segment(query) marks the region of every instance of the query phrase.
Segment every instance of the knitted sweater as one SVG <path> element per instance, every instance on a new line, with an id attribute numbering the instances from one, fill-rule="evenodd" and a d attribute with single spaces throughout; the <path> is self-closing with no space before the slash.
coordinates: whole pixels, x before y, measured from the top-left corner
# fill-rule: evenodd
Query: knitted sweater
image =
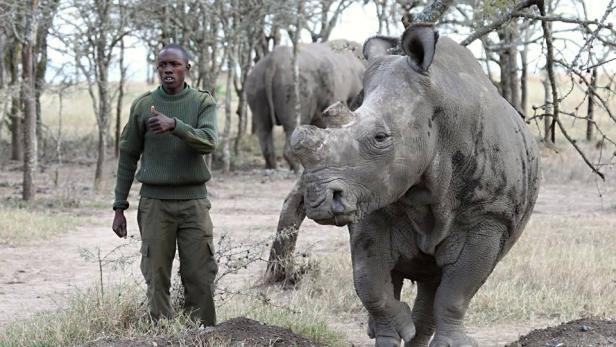
<path id="1" fill-rule="evenodd" d="M 127 197 L 134 178 L 138 160 L 141 164 L 135 178 L 142 183 L 140 196 L 159 199 L 174 199 L 181 200 L 203 198 L 207 197 L 206 182 L 212 177 L 203 156 L 214 151 L 218 138 L 215 101 L 209 93 L 196 90 L 186 84 L 180 93 L 173 95 L 168 94 L 160 87 L 137 98 L 133 103 L 130 110 L 130 117 L 122 133 L 120 141 L 120 152 L 116 179 L 114 209 L 128 209 Z M 153 104 L 158 112 L 175 119 L 176 125 L 174 130 L 160 134 L 155 134 L 146 129 L 146 120 L 151 116 L 150 108 Z"/>

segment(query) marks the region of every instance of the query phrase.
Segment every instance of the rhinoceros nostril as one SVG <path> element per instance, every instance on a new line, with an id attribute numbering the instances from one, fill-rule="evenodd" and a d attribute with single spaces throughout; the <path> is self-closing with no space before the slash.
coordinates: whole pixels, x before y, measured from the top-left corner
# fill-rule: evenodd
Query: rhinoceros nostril
<path id="1" fill-rule="evenodd" d="M 332 211 L 336 214 L 340 214 L 344 212 L 345 212 L 345 207 L 342 201 L 342 193 L 344 193 L 340 190 L 335 190 L 333 191 L 332 200 Z"/>

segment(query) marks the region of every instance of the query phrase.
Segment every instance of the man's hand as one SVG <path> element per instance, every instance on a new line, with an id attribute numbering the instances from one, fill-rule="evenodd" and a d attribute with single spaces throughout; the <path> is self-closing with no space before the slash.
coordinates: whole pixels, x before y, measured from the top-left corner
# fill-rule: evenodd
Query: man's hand
<path id="1" fill-rule="evenodd" d="M 116 209 L 115 211 L 115 215 L 112 226 L 113 231 L 115 232 L 118 237 L 122 238 L 126 238 L 127 236 L 127 226 L 126 219 L 124 215 L 124 211 L 121 209 Z"/>
<path id="2" fill-rule="evenodd" d="M 147 128 L 151 131 L 156 134 L 160 134 L 175 129 L 176 124 L 175 119 L 168 117 L 156 110 L 152 104 L 150 111 L 152 116 L 147 120 Z"/>

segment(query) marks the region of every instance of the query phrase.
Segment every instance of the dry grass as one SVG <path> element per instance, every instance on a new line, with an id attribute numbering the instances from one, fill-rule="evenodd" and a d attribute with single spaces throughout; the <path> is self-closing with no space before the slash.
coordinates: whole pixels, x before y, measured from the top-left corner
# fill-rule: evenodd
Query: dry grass
<path id="1" fill-rule="evenodd" d="M 63 232 L 74 229 L 78 225 L 85 222 L 86 218 L 71 215 L 65 213 L 59 214 L 54 211 L 20 208 L 7 206 L 0 203 L 0 243 L 19 244 L 30 241 L 37 240 L 47 240 Z"/>
<path id="2" fill-rule="evenodd" d="M 497 323 L 530 321 L 537 318 L 548 318 L 560 320 L 568 320 L 582 316 L 589 315 L 616 317 L 616 241 L 613 234 L 616 229 L 616 216 L 600 218 L 593 216 L 555 216 L 535 214 L 525 232 L 509 254 L 497 266 L 494 272 L 472 302 L 469 313 L 469 324 L 482 325 Z"/>
<path id="3" fill-rule="evenodd" d="M 27 320 L 15 322 L 0 331 L 0 346 L 6 347 L 37 346 L 71 346 L 102 339 L 120 339 L 124 340 L 146 338 L 151 341 L 160 338 L 181 339 L 191 333 L 196 333 L 199 325 L 192 321 L 176 306 L 176 316 L 170 320 L 163 320 L 157 325 L 151 324 L 146 314 L 144 285 L 138 285 L 133 282 L 125 282 L 106 289 L 104 297 L 95 289 L 76 293 L 63 310 L 46 312 Z M 315 341 L 331 346 L 344 346 L 344 339 L 342 335 L 328 328 L 319 312 L 301 307 L 291 308 L 263 303 L 263 296 L 247 290 L 241 299 L 232 300 L 218 307 L 219 322 L 235 317 L 244 316 L 269 324 L 289 328 L 295 332 Z M 214 346 L 228 346 L 224 341 L 215 341 Z"/>
<path id="4" fill-rule="evenodd" d="M 142 287 L 129 283 L 125 283 L 108 289 L 105 296 L 101 297 L 100 292 L 94 289 L 83 292 L 76 292 L 69 304 L 62 310 L 40 314 L 28 320 L 15 322 L 0 332 L 0 345 L 8 347 L 29 346 L 72 346 L 94 340 L 110 337 L 132 338 L 145 336 L 152 338 L 163 336 L 174 336 L 182 334 L 191 329 L 197 329 L 196 325 L 189 320 L 186 315 L 180 314 L 173 320 L 164 320 L 158 325 L 151 324 L 145 314 L 146 310 L 143 303 L 144 291 Z"/>

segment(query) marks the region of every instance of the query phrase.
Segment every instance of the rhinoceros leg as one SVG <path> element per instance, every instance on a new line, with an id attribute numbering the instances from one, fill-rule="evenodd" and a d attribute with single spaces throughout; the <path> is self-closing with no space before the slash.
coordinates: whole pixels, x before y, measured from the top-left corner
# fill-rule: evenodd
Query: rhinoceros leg
<path id="1" fill-rule="evenodd" d="M 435 294 L 438 286 L 438 281 L 432 282 L 417 282 L 417 294 L 412 311 L 412 315 L 416 330 L 416 336 L 404 347 L 423 347 L 427 346 L 435 330 L 435 326 L 433 312 Z"/>
<path id="2" fill-rule="evenodd" d="M 394 296 L 395 300 L 400 300 L 400 297 L 403 284 L 404 277 L 399 273 L 393 270 L 391 274 Z M 368 335 L 371 339 L 376 337 L 375 322 L 371 315 L 369 315 L 368 324 L 368 330 L 367 328 Z"/>
<path id="3" fill-rule="evenodd" d="M 500 253 L 500 243 L 502 235 L 505 231 L 505 226 L 497 222 L 484 219 L 470 230 L 461 231 L 466 235 L 463 241 L 463 245 L 456 260 L 442 266 L 442 278 L 436 293 L 434 305 L 434 312 L 436 327 L 436 333 L 429 347 L 477 346 L 476 341 L 464 334 L 463 320 L 470 301 L 492 271 Z M 450 255 L 443 255 L 443 258 L 449 258 Z M 440 258 L 437 254 L 437 264 Z"/>
<path id="4" fill-rule="evenodd" d="M 294 155 L 289 142 L 291 135 L 294 131 L 294 127 L 288 126 L 284 126 L 285 135 L 286 135 L 284 150 L 283 154 L 285 159 L 289 165 L 291 170 L 293 170 L 297 174 L 300 170 L 300 163 L 297 157 Z"/>
<path id="5" fill-rule="evenodd" d="M 391 255 L 390 234 L 386 219 L 374 214 L 366 217 L 361 223 L 349 225 L 351 244 L 351 248 L 355 289 L 364 306 L 368 311 L 373 323 L 373 331 L 376 338 L 375 346 L 399 346 L 401 337 L 406 342 L 411 340 L 415 333 L 410 307 L 396 298 L 392 273 L 394 265 Z"/>
<path id="6" fill-rule="evenodd" d="M 297 238 L 299 228 L 306 215 L 304 207 L 302 178 L 300 178 L 295 184 L 293 188 L 286 198 L 283 204 L 278 223 L 276 235 L 271 248 L 264 281 L 267 283 L 273 283 L 282 281 L 286 279 L 288 274 L 288 265 L 293 254 Z"/>
<path id="7" fill-rule="evenodd" d="M 275 151 L 274 147 L 272 126 L 265 125 L 261 125 L 258 130 L 257 134 L 264 159 L 265 159 L 266 169 L 276 169 L 277 165 L 276 164 Z"/>

